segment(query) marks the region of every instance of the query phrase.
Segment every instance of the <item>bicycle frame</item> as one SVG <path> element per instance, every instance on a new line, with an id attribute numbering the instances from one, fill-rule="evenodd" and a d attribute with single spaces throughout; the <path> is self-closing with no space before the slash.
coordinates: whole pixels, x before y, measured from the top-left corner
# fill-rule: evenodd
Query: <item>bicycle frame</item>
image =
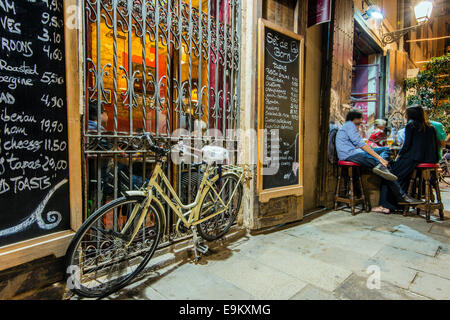
<path id="1" fill-rule="evenodd" d="M 127 247 L 131 244 L 145 218 L 147 211 L 156 195 L 152 193 L 154 187 L 156 192 L 163 198 L 185 225 L 188 228 L 194 226 L 212 218 L 228 209 L 230 203 L 238 187 L 244 176 L 243 170 L 239 176 L 239 180 L 227 203 L 224 202 L 216 190 L 213 185 L 219 178 L 218 174 L 214 175 L 211 179 L 208 179 L 215 169 L 212 165 L 208 164 L 202 179 L 194 201 L 190 204 L 185 205 L 181 201 L 176 192 L 173 188 L 169 180 L 162 169 L 161 161 L 158 161 L 154 170 L 151 178 L 145 190 L 146 198 L 141 204 L 135 206 L 126 224 L 121 232 L 123 235 L 127 232 L 135 218 L 140 208 L 142 208 L 138 221 L 128 242 Z M 215 193 L 220 203 L 223 207 L 205 218 L 199 219 L 200 209 L 199 204 L 210 190 Z M 167 194 L 158 182 L 160 180 L 168 190 Z M 184 218 L 188 214 L 188 219 Z M 184 213 L 183 210 L 189 210 Z M 171 200 L 174 199 L 175 203 Z"/>

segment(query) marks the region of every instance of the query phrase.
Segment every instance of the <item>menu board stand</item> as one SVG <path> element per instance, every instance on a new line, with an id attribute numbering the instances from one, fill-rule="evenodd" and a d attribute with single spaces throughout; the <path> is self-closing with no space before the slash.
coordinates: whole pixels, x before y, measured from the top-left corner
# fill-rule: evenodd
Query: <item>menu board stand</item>
<path id="1" fill-rule="evenodd" d="M 303 78 L 302 80 L 304 42 L 303 37 L 287 29 L 281 27 L 271 22 L 261 18 L 258 22 L 258 109 L 258 152 L 257 175 L 257 189 L 260 202 L 267 202 L 271 199 L 292 195 L 300 197 L 303 193 L 303 148 L 302 115 L 302 98 Z"/>

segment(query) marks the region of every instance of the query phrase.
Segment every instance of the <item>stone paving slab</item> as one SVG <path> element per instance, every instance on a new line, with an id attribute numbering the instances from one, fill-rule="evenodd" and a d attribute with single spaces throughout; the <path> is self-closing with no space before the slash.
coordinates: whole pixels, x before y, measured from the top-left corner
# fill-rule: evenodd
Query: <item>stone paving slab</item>
<path id="1" fill-rule="evenodd" d="M 209 272 L 202 271 L 202 266 L 186 263 L 162 276 L 156 281 L 148 283 L 145 287 L 150 286 L 161 295 L 170 299 L 203 300 L 201 299 L 221 300 L 234 299 L 232 300 L 255 299 L 252 295 L 229 282 Z"/>
<path id="2" fill-rule="evenodd" d="M 431 233 L 444 236 L 445 237 L 450 237 L 450 226 L 438 225 L 433 225 L 430 230 L 430 234 Z"/>
<path id="3" fill-rule="evenodd" d="M 354 251 L 365 255 L 371 256 L 377 253 L 385 244 L 372 241 L 368 241 L 365 237 L 371 232 L 368 230 L 361 230 L 358 232 L 353 233 L 346 236 L 344 234 L 340 235 L 330 234 L 315 228 L 307 232 L 297 232 L 297 230 L 291 230 L 285 231 L 286 233 L 296 237 L 303 242 L 314 241 L 319 243 L 323 246 L 333 246 Z"/>
<path id="4" fill-rule="evenodd" d="M 450 265 L 445 261 L 439 260 L 417 253 L 387 246 L 378 253 L 376 257 L 380 259 L 383 259 L 398 263 L 403 266 L 410 268 L 410 269 L 420 271 L 431 274 L 441 277 L 445 279 L 450 279 Z"/>
<path id="5" fill-rule="evenodd" d="M 224 261 L 215 261 L 197 269 L 197 273 L 211 273 L 223 279 L 239 288 L 248 292 L 256 299 L 280 299 L 284 300 L 288 299 L 305 287 L 306 283 L 287 274 L 279 270 L 268 266 L 244 255 L 238 253 L 230 257 Z"/>
<path id="6" fill-rule="evenodd" d="M 146 287 L 143 292 L 143 299 L 148 300 L 168 300 L 168 298 L 164 296 L 160 293 L 154 289 L 150 286 L 151 287 Z"/>
<path id="7" fill-rule="evenodd" d="M 385 214 L 374 212 L 366 213 L 366 212 L 353 216 L 344 211 L 336 211 L 344 215 L 348 215 L 348 219 L 330 219 L 332 223 L 352 225 L 358 228 L 362 228 L 370 230 L 381 227 L 392 228 L 400 224 L 404 225 L 421 233 L 428 233 L 432 227 L 437 225 L 442 226 L 450 226 L 447 221 L 440 221 L 437 216 L 432 216 L 433 223 L 427 223 L 423 217 L 415 215 L 415 213 L 410 213 L 406 218 L 401 214 L 396 213 L 392 214 Z"/>
<path id="8" fill-rule="evenodd" d="M 426 300 L 429 298 L 402 289 L 393 285 L 388 282 L 381 281 L 380 285 L 380 289 L 375 288 L 371 289 L 367 286 L 367 278 L 358 276 L 353 274 L 337 288 L 334 293 L 336 297 L 343 299 L 358 300 Z"/>
<path id="9" fill-rule="evenodd" d="M 368 266 L 375 266 L 380 268 L 380 280 L 384 282 L 388 282 L 398 287 L 408 290 L 411 284 L 414 280 L 418 273 L 418 271 L 411 269 L 400 264 L 394 261 L 388 260 L 381 256 L 372 258 L 367 261 Z M 367 276 L 367 268 L 364 276 L 368 277 Z"/>
<path id="10" fill-rule="evenodd" d="M 136 281 L 129 285 L 125 288 L 109 296 L 104 300 L 121 300 L 125 299 L 144 300 L 168 300 L 168 298 L 163 295 L 152 287 L 151 285 L 154 281 L 154 277 L 150 277 L 142 280 Z"/>
<path id="11" fill-rule="evenodd" d="M 441 264 L 446 266 L 450 265 L 450 252 L 440 252 L 436 257 L 436 263 Z"/>
<path id="12" fill-rule="evenodd" d="M 299 254 L 293 254 L 289 251 L 282 249 L 271 248 L 261 255 L 255 257 L 256 260 L 275 269 L 314 285 L 325 290 L 332 291 L 351 274 L 351 270 L 346 270 L 337 266 L 325 263 L 319 260 L 310 258 Z M 286 259 L 288 255 L 290 258 Z"/>
<path id="13" fill-rule="evenodd" d="M 388 246 L 410 251 L 429 256 L 434 257 L 439 249 L 443 247 L 447 247 L 448 245 L 439 241 L 437 241 L 429 237 L 424 236 L 420 238 L 419 236 L 412 236 L 418 232 L 407 227 L 399 225 L 397 229 L 403 231 L 386 230 L 382 227 L 367 235 L 366 239 L 382 243 Z M 409 233 L 409 237 L 406 233 L 405 232 Z"/>
<path id="14" fill-rule="evenodd" d="M 450 280 L 443 279 L 439 277 L 421 272 L 419 272 L 417 277 L 414 282 L 411 286 L 410 291 L 429 297 L 433 299 L 448 300 L 450 299 Z"/>
<path id="15" fill-rule="evenodd" d="M 270 235 L 269 239 L 267 235 L 258 236 L 251 239 L 257 241 L 249 241 L 235 248 L 240 252 L 247 255 L 259 255 L 265 253 L 270 248 L 282 248 L 296 253 L 294 254 L 299 254 L 307 256 L 321 251 L 326 245 L 317 241 L 310 239 L 307 241 L 303 241 L 300 239 L 289 234 L 280 232 Z"/>
<path id="16" fill-rule="evenodd" d="M 332 293 L 316 287 L 310 284 L 308 284 L 308 285 L 295 295 L 294 296 L 289 299 L 291 300 L 338 300 L 338 298 Z"/>
<path id="17" fill-rule="evenodd" d="M 311 255 L 310 257 L 331 265 L 335 265 L 344 269 L 349 270 L 354 273 L 361 274 L 365 274 L 367 268 L 370 264 L 370 256 L 350 250 L 340 248 L 336 247 L 326 247 L 319 252 Z"/>

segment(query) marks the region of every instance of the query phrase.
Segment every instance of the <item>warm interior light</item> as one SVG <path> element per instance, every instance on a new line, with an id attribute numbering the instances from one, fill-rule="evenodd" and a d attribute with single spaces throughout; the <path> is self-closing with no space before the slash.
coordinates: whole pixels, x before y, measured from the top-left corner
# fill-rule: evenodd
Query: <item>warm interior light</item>
<path id="1" fill-rule="evenodd" d="M 193 102 L 197 102 L 198 100 L 198 96 L 197 89 L 193 89 L 191 95 L 191 99 Z"/>
<path id="2" fill-rule="evenodd" d="M 430 19 L 431 14 L 433 7 L 433 5 L 431 1 L 422 1 L 414 7 L 415 16 L 418 23 L 422 23 Z"/>

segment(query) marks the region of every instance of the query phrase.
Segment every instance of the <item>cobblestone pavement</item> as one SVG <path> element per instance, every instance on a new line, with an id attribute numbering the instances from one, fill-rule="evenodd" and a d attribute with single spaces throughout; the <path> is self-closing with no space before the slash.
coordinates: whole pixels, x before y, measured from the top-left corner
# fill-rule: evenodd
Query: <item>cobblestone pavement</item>
<path id="1" fill-rule="evenodd" d="M 364 213 L 354 216 L 345 211 L 336 211 L 309 217 L 300 223 L 260 234 L 246 235 L 235 241 L 225 244 L 210 255 L 202 258 L 201 263 L 195 264 L 189 259 L 143 275 L 140 279 L 107 299 L 450 299 L 450 188 L 442 190 L 446 211 L 446 221 L 439 221 L 436 216 L 432 216 L 433 223 L 426 223 L 424 218 L 413 215 L 406 217 L 396 214 Z"/>

